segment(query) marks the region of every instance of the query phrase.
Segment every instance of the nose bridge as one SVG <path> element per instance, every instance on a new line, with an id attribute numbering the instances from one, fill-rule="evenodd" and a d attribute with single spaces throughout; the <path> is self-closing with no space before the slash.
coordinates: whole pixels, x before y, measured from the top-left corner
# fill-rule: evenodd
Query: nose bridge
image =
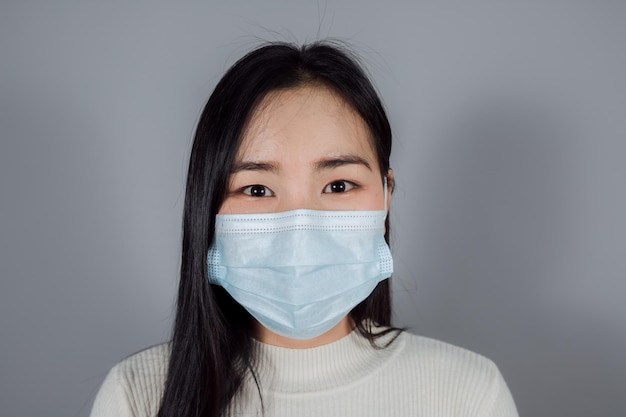
<path id="1" fill-rule="evenodd" d="M 308 179 L 299 179 L 294 176 L 287 181 L 284 188 L 279 196 L 279 211 L 285 211 L 301 209 L 322 209 L 320 198 L 321 191 L 315 189 L 313 183 Z"/>

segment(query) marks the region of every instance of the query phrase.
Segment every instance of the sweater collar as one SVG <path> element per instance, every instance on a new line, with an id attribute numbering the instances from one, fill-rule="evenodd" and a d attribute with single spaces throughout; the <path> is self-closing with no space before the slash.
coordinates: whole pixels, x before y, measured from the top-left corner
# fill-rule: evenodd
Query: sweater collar
<path id="1" fill-rule="evenodd" d="M 259 365 L 256 370 L 257 376 L 263 390 L 279 393 L 296 393 L 322 391 L 349 384 L 373 375 L 375 371 L 400 352 L 404 343 L 402 337 L 398 337 L 395 341 L 385 348 L 375 348 L 355 330 L 346 336 L 329 344 L 307 349 L 292 349 L 270 345 L 255 341 L 255 347 Z M 395 336 L 397 332 L 391 332 L 381 337 L 375 342 L 380 346 L 386 346 Z M 383 330 L 379 328 L 373 331 Z"/>

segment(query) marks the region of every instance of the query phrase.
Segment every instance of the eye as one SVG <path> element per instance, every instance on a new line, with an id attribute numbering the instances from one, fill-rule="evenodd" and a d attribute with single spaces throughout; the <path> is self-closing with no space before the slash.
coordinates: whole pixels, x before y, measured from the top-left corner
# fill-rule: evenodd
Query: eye
<path id="1" fill-rule="evenodd" d="M 350 190 L 356 187 L 356 184 L 346 180 L 338 180 L 330 183 L 324 188 L 323 193 L 342 193 Z"/>
<path id="2" fill-rule="evenodd" d="M 274 192 L 266 186 L 255 184 L 256 185 L 251 185 L 243 188 L 242 191 L 243 194 L 254 197 L 270 197 L 274 196 Z"/>

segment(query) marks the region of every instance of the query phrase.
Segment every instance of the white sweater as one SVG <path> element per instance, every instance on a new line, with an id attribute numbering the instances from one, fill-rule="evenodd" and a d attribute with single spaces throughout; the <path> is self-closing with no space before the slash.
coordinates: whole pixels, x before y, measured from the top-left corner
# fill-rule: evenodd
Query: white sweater
<path id="1" fill-rule="evenodd" d="M 313 416 L 336 416 L 489 417 L 517 417 L 517 412 L 511 395 L 499 371 L 491 361 L 472 352 L 430 339 L 403 333 L 387 348 L 376 350 L 355 331 L 351 334 L 331 344 L 309 349 L 289 349 L 255 342 L 261 368 L 257 370 L 263 398 L 263 415 L 261 409 L 258 391 L 254 382 L 248 381 L 232 408 L 231 415 L 286 417 Z M 90 417 L 147 417 L 157 415 L 164 384 L 169 352 L 167 345 L 159 345 L 131 356 L 118 364 L 110 371 L 97 396 Z"/>

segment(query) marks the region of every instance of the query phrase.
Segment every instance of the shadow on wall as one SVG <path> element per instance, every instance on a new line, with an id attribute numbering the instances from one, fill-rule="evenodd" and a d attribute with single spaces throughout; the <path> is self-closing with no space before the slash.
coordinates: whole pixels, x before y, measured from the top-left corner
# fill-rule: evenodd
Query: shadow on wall
<path id="1" fill-rule="evenodd" d="M 501 366 L 515 396 L 521 415 L 546 416 L 625 415 L 626 406 L 621 398 L 626 389 L 623 374 L 626 364 L 618 352 L 626 348 L 611 326 L 581 309 L 571 291 L 582 282 L 589 280 L 581 268 L 579 215 L 576 203 L 581 194 L 576 182 L 578 162 L 585 156 L 572 126 L 576 125 L 540 103 L 498 99 L 481 106 L 477 105 L 460 117 L 440 138 L 425 170 L 431 178 L 423 198 L 421 218 L 427 220 L 419 239 L 426 242 L 425 265 L 420 266 L 420 280 L 435 288 L 426 290 L 435 314 L 419 331 L 489 355 Z M 555 294 L 555 281 L 568 284 Z M 616 369 L 616 360 L 622 365 Z"/>

